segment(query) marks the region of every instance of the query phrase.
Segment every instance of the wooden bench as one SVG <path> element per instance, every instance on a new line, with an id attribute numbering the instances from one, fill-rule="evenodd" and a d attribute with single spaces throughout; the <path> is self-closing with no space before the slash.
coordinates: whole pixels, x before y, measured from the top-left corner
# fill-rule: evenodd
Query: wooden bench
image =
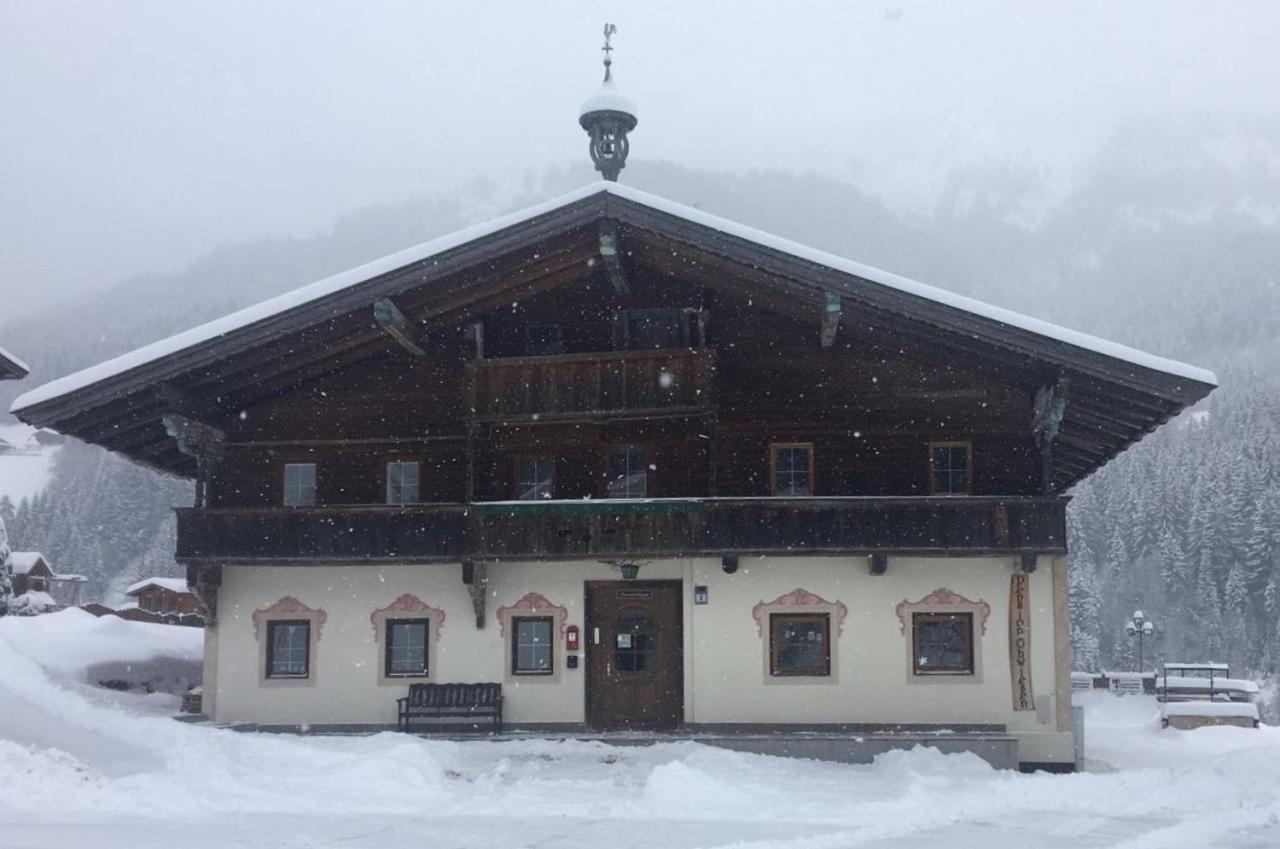
<path id="1" fill-rule="evenodd" d="M 419 683 L 410 685 L 408 696 L 397 699 L 399 731 L 409 731 L 411 720 L 430 718 L 457 718 L 491 717 L 495 734 L 502 731 L 502 698 L 501 683 Z"/>

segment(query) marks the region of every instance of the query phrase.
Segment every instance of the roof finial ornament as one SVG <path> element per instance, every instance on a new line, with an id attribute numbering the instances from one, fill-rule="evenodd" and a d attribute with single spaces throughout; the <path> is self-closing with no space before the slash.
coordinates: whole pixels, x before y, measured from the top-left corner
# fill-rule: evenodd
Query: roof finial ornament
<path id="1" fill-rule="evenodd" d="M 617 32 L 617 26 L 611 23 L 605 23 L 603 28 L 604 40 L 604 46 L 601 48 L 604 53 L 604 58 L 603 62 L 605 70 L 604 79 L 606 83 L 611 81 L 611 53 L 613 49 L 610 42 L 611 36 Z"/>
<path id="2" fill-rule="evenodd" d="M 611 72 L 613 47 L 610 39 L 618 30 L 613 23 L 606 23 L 603 28 L 604 38 L 604 78 L 600 89 L 596 95 L 586 101 L 581 109 L 579 123 L 590 136 L 589 152 L 597 170 L 609 181 L 616 181 L 629 152 L 628 134 L 637 124 L 636 110 L 632 102 L 617 91 Z"/>

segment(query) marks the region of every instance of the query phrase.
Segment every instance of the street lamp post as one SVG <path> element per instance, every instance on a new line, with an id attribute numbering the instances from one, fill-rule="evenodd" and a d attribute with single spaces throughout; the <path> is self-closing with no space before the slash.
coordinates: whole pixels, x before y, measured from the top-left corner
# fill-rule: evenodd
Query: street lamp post
<path id="1" fill-rule="evenodd" d="M 1142 610 L 1136 610 L 1125 626 L 1126 634 L 1131 637 L 1136 635 L 1138 639 L 1138 661 L 1140 673 L 1144 671 L 1143 654 L 1143 637 L 1153 635 L 1153 623 L 1145 618 Z"/>

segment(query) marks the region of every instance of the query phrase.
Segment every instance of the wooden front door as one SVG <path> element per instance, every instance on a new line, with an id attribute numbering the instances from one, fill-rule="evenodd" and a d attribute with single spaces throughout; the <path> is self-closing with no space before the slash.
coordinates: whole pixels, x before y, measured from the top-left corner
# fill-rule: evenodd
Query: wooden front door
<path id="1" fill-rule="evenodd" d="M 586 583 L 586 690 L 588 723 L 595 730 L 670 729 L 681 723 L 683 710 L 682 584 L 677 581 L 614 581 Z"/>

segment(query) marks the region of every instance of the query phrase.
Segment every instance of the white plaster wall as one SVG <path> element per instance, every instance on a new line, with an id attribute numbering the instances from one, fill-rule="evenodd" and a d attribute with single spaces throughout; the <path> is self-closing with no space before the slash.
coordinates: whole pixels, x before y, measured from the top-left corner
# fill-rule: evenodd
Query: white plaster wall
<path id="1" fill-rule="evenodd" d="M 1055 720 L 1055 657 L 1051 558 L 1044 557 L 1031 579 L 1032 665 L 1037 711 L 1013 712 L 1008 647 L 1009 580 L 1016 568 L 1016 558 L 891 558 L 887 575 L 870 576 L 866 558 L 742 558 L 737 574 L 725 575 L 718 559 L 674 560 L 644 563 L 639 578 L 684 581 L 685 722 L 700 723 L 995 723 L 1019 734 L 1023 760 L 1071 760 L 1071 734 L 1058 732 Z M 394 699 L 405 691 L 405 683 L 378 684 L 382 645 L 376 644 L 369 614 L 408 592 L 446 613 L 431 680 L 447 681 L 503 680 L 507 721 L 514 723 L 582 723 L 585 668 L 565 669 L 563 646 L 558 646 L 555 679 L 507 676 L 506 636 L 500 636 L 495 611 L 534 590 L 568 611 L 567 623 L 584 629 L 584 581 L 618 579 L 617 568 L 599 562 L 491 564 L 485 628 L 478 631 L 459 565 L 400 566 L 226 567 L 220 592 L 216 649 L 211 655 L 215 720 L 267 724 L 394 723 Z M 769 679 L 765 672 L 766 637 L 759 635 L 751 608 L 799 587 L 849 608 L 833 656 L 833 677 L 826 682 Z M 909 673 L 910 638 L 902 633 L 894 607 L 905 599 L 913 603 L 941 586 L 992 607 L 985 635 L 980 635 L 980 674 L 974 678 L 913 678 Z M 328 614 L 312 660 L 312 682 L 263 685 L 251 613 L 289 595 Z M 693 585 L 707 585 L 711 603 L 692 605 Z"/>

